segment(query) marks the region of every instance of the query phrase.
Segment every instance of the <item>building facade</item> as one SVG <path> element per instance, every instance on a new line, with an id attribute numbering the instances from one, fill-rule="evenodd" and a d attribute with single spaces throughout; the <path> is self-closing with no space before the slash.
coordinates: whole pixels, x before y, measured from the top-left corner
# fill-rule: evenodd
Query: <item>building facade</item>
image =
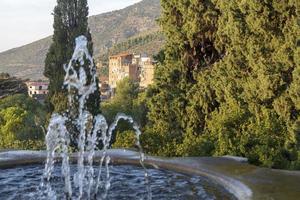
<path id="1" fill-rule="evenodd" d="M 153 83 L 154 75 L 154 70 L 155 62 L 154 64 L 151 60 L 147 62 L 145 62 L 141 65 L 140 72 L 140 87 L 142 88 L 146 88 Z"/>
<path id="2" fill-rule="evenodd" d="M 111 88 L 113 93 L 116 88 L 118 82 L 126 77 L 130 77 L 132 79 L 136 81 L 139 81 L 139 66 L 138 64 L 134 62 L 134 55 L 132 54 L 118 54 L 120 55 L 110 56 L 109 61 L 109 84 Z"/>
<path id="3" fill-rule="evenodd" d="M 109 81 L 108 76 L 103 76 L 100 74 L 98 75 L 99 79 L 99 85 L 100 95 L 101 101 L 105 101 L 109 99 L 110 99 L 111 95 L 111 90 L 109 85 L 108 82 Z"/>
<path id="4" fill-rule="evenodd" d="M 109 61 L 109 79 L 108 84 L 111 90 L 112 96 L 114 95 L 116 87 L 117 87 L 117 83 L 122 80 L 126 77 L 128 77 L 136 81 L 137 82 L 139 82 L 140 88 L 146 88 L 153 83 L 154 75 L 155 64 L 151 58 L 146 55 L 136 54 L 117 54 L 119 55 L 110 56 Z"/>
<path id="5" fill-rule="evenodd" d="M 29 81 L 31 82 L 26 82 L 26 83 L 28 90 L 28 94 L 30 97 L 40 101 L 44 101 L 48 93 L 48 88 L 49 84 L 48 82 L 40 81 Z"/>

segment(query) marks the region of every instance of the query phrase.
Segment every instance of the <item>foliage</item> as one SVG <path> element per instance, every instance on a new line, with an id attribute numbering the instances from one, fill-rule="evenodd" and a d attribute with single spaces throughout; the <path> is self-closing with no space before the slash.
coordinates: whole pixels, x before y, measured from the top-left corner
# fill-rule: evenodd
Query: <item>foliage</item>
<path id="1" fill-rule="evenodd" d="M 139 84 L 133 80 L 127 77 L 117 83 L 116 94 L 110 101 L 101 103 L 101 109 L 103 114 L 106 118 L 108 123 L 111 124 L 118 113 L 124 113 L 130 116 L 132 116 L 142 129 L 145 125 L 147 120 L 146 117 L 147 108 L 145 104 L 146 99 L 145 93 L 139 91 Z M 118 125 L 117 129 L 113 135 L 112 139 L 112 143 L 116 142 L 118 145 L 124 142 L 125 140 L 127 145 L 131 143 L 130 137 L 127 137 L 127 133 L 133 131 L 131 124 L 122 120 Z M 119 143 L 119 137 L 122 140 Z M 118 136 L 125 134 L 125 136 Z M 126 141 L 127 139 L 130 141 Z"/>
<path id="2" fill-rule="evenodd" d="M 0 145 L 0 149 L 38 149 L 43 147 L 44 132 L 45 118 L 46 113 L 43 106 L 36 101 L 24 95 L 13 95 L 0 100 L 0 138 L 1 136 Z"/>
<path id="3" fill-rule="evenodd" d="M 136 146 L 136 139 L 135 132 L 130 130 L 128 131 L 118 132 L 116 136 L 116 140 L 114 144 L 111 146 L 114 148 L 135 148 Z"/>
<path id="4" fill-rule="evenodd" d="M 106 118 L 108 123 L 111 124 L 114 120 L 117 114 L 119 113 L 123 113 L 128 115 L 132 115 L 133 113 L 133 101 L 136 97 L 137 99 L 138 91 L 138 84 L 133 80 L 127 77 L 117 83 L 116 93 L 114 97 L 109 101 L 105 102 L 101 105 L 101 109 L 103 114 Z M 122 120 L 121 120 L 112 138 L 112 143 L 114 143 L 116 139 L 116 133 L 118 132 L 122 134 L 124 131 L 132 129 L 130 125 L 126 122 Z"/>
<path id="5" fill-rule="evenodd" d="M 139 87 L 138 83 L 137 83 L 133 80 L 127 77 L 117 83 L 116 92 L 115 96 L 109 101 L 107 102 L 103 102 L 101 106 L 101 108 L 102 112 L 107 119 L 109 123 L 112 123 L 117 113 L 124 113 L 128 115 L 133 115 L 134 103 L 133 101 L 138 97 Z"/>
<path id="6" fill-rule="evenodd" d="M 99 72 L 100 76 L 108 77 L 109 75 L 109 67 L 107 66 L 102 66 L 101 68 L 100 66 Z"/>
<path id="7" fill-rule="evenodd" d="M 150 121 L 146 129 L 149 134 L 156 135 L 160 140 L 161 147 L 159 151 L 163 151 L 165 155 L 177 155 L 176 147 L 184 140 L 184 131 L 190 129 L 190 125 L 194 126 L 193 119 L 188 117 L 193 116 L 199 117 L 200 113 L 194 112 L 195 114 L 188 112 L 187 107 L 189 103 L 188 93 L 196 82 L 196 72 L 202 71 L 218 59 L 219 55 L 212 43 L 215 37 L 214 31 L 217 20 L 217 11 L 212 4 L 202 5 L 203 3 L 196 1 L 190 1 L 186 2 L 173 0 L 174 1 L 162 1 L 162 14 L 160 22 L 167 41 L 163 52 L 159 57 L 163 59 L 157 67 L 155 78 L 155 83 L 153 87 L 148 90 L 151 94 L 148 103 L 149 110 L 148 117 Z M 200 129 L 197 133 L 201 133 Z"/>
<path id="8" fill-rule="evenodd" d="M 201 137 L 191 134 L 186 134 L 181 144 L 177 145 L 176 153 L 177 155 L 186 156 L 203 156 L 212 155 L 215 149 L 214 142 L 212 139 L 213 138 L 209 135 L 202 135 Z"/>
<path id="9" fill-rule="evenodd" d="M 248 157 L 251 163 L 274 168 L 296 168 L 299 164 L 299 142 L 300 96 L 299 87 L 300 81 L 299 39 L 300 31 L 298 22 L 299 16 L 299 4 L 292 0 L 278 1 L 240 1 L 236 0 L 228 2 L 218 0 L 200 1 L 162 0 L 162 15 L 160 19 L 160 23 L 166 38 L 166 44 L 159 56 L 159 64 L 156 69 L 155 83 L 148 91 L 149 96 L 147 104 L 149 110 L 145 136 L 147 136 L 147 149 L 150 153 L 170 156 L 223 155 L 227 154 Z"/>
<path id="10" fill-rule="evenodd" d="M 10 78 L 10 75 L 7 73 L 5 73 L 1 72 L 0 75 L 0 79 L 6 79 Z"/>
<path id="11" fill-rule="evenodd" d="M 45 144 L 44 140 L 13 140 L 6 144 L 2 147 L 0 147 L 6 150 L 31 150 L 36 151 L 45 150 L 46 147 Z"/>
<path id="12" fill-rule="evenodd" d="M 130 49 L 133 49 L 137 47 L 138 46 L 144 46 L 150 43 L 153 43 L 159 41 L 164 41 L 164 38 L 162 33 L 160 32 L 156 32 L 152 33 L 144 35 L 131 38 L 123 42 L 119 43 L 115 45 L 110 49 L 109 54 L 114 55 L 112 54 L 117 54 L 122 52 L 127 51 Z M 144 51 L 147 51 L 145 48 Z"/>
<path id="13" fill-rule="evenodd" d="M 10 95 L 19 94 L 27 94 L 27 87 L 24 81 L 20 79 L 13 77 L 12 77 L 7 73 L 0 73 L 0 99 L 1 99 Z"/>

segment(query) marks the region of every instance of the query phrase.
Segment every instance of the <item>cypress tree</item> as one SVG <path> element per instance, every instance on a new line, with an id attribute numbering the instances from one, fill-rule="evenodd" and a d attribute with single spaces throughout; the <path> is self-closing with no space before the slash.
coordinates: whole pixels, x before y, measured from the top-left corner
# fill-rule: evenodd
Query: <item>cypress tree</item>
<path id="1" fill-rule="evenodd" d="M 71 58 L 75 45 L 75 38 L 82 34 L 87 37 L 89 42 L 88 45 L 91 56 L 93 52 L 93 47 L 91 35 L 88 26 L 88 9 L 87 0 L 57 0 L 57 4 L 54 10 L 54 24 L 53 26 L 54 30 L 53 41 L 46 57 L 44 75 L 50 80 L 48 97 L 46 103 L 49 112 L 64 112 L 67 107 L 67 94 L 66 90 L 63 86 L 64 76 L 65 76 L 64 65 L 68 63 Z M 99 112 L 100 97 L 97 90 L 91 97 L 87 103 L 88 105 L 88 109 L 93 115 Z"/>

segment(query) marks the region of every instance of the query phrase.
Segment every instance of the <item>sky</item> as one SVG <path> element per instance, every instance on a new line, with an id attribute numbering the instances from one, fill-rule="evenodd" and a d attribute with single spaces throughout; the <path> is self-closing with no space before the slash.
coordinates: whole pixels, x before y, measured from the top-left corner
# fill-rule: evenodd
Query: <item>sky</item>
<path id="1" fill-rule="evenodd" d="M 0 0 L 0 52 L 13 48 L 24 45 L 51 35 L 53 32 L 52 23 L 53 25 L 53 17 L 51 14 L 55 5 L 56 5 L 56 0 Z M 124 8 L 132 4 L 139 2 L 141 0 L 88 0 L 90 9 L 90 15 L 94 15 L 106 12 Z"/>

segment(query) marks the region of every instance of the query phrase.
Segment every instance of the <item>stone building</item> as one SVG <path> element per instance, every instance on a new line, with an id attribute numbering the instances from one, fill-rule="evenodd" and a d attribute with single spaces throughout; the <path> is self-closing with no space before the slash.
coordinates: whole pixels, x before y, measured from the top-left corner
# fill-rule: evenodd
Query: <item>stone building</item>
<path id="1" fill-rule="evenodd" d="M 134 80 L 140 83 L 140 88 L 145 88 L 152 84 L 154 76 L 154 64 L 151 58 L 146 55 L 134 54 L 128 54 L 124 53 L 126 54 L 120 54 L 112 56 L 109 59 L 109 85 L 111 88 L 113 94 L 118 82 L 126 77 L 129 77 Z"/>
<path id="2" fill-rule="evenodd" d="M 111 91 L 110 87 L 108 83 L 109 81 L 108 76 L 101 76 L 100 74 L 99 78 L 99 82 L 100 96 L 102 101 L 106 101 L 106 100 L 110 99 L 111 95 Z"/>
<path id="3" fill-rule="evenodd" d="M 116 88 L 117 84 L 117 82 L 125 78 L 125 77 L 129 77 L 134 80 L 139 81 L 139 66 L 138 64 L 133 62 L 134 60 L 134 56 L 133 54 L 129 54 L 123 53 L 125 54 L 120 54 L 112 56 L 109 57 L 109 84 L 111 88 L 113 93 Z"/>
<path id="4" fill-rule="evenodd" d="M 140 70 L 140 87 L 142 88 L 146 88 L 153 83 L 154 75 L 154 62 L 150 61 L 142 63 Z"/>
<path id="5" fill-rule="evenodd" d="M 26 82 L 26 83 L 28 90 L 28 94 L 30 97 L 42 102 L 46 97 L 48 93 L 48 89 L 49 83 L 44 81 L 29 81 L 31 82 Z"/>

